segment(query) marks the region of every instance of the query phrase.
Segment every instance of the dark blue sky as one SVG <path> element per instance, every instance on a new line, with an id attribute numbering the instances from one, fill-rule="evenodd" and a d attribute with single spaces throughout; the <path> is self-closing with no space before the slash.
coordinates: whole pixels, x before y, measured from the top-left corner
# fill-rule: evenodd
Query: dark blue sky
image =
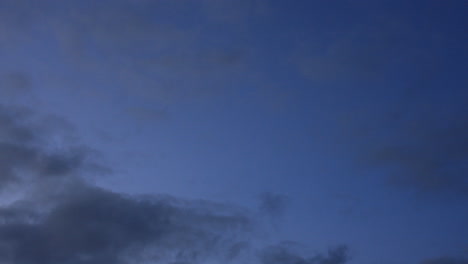
<path id="1" fill-rule="evenodd" d="M 141 252 L 159 252 L 149 263 L 376 264 L 468 264 L 468 97 L 467 50 L 468 2 L 463 0 L 349 1 L 209 0 L 138 0 L 66 1 L 0 0 L 0 218 L 8 219 L 0 223 L 0 260 L 17 264 L 51 264 L 138 263 Z M 166 232 L 163 240 L 151 225 L 169 211 L 139 201 L 141 194 L 159 198 L 158 203 L 173 209 L 166 225 L 155 226 Z M 232 225 L 239 225 L 238 213 L 256 224 L 247 231 L 232 231 Z M 81 226 L 86 237 L 75 236 L 60 228 Z M 209 234 L 217 234 L 227 242 L 210 244 Z M 205 237 L 196 243 L 187 243 L 198 236 Z M 229 221 L 218 215 L 227 210 Z M 103 232 L 90 231 L 87 226 L 94 226 Z M 95 248 L 83 245 L 97 240 Z M 44 247 L 34 246 L 41 241 L 48 241 Z M 230 258 L 219 257 L 227 251 Z"/>

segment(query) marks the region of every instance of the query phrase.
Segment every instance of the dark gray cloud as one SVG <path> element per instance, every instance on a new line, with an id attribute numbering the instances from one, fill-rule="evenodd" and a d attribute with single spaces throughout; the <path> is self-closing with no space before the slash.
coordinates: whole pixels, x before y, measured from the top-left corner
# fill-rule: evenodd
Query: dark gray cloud
<path id="1" fill-rule="evenodd" d="M 250 219 L 236 209 L 201 201 L 184 201 L 168 197 L 139 198 L 127 196 L 89 185 L 81 179 L 93 169 L 104 167 L 91 158 L 92 152 L 84 147 L 74 147 L 62 146 L 50 149 L 48 137 L 53 135 L 48 127 L 30 111 L 25 109 L 1 106 L 0 111 L 0 185 L 4 187 L 15 182 L 34 183 L 30 193 L 0 208 L 0 262 L 5 263 L 31 264 L 76 263 L 141 263 L 145 259 L 152 262 L 165 263 L 169 261 L 185 261 L 199 264 L 199 260 L 214 257 L 228 261 L 235 255 L 235 250 L 251 226 Z M 142 261 L 135 261 L 138 256 Z"/>
<path id="2" fill-rule="evenodd" d="M 156 263 L 166 263 L 170 261 L 186 261 L 190 263 L 198 263 L 202 260 L 213 258 L 228 260 L 231 247 L 235 247 L 242 234 L 248 229 L 249 219 L 227 208 L 222 210 L 209 203 L 198 203 L 165 198 L 140 199 L 84 185 L 66 187 L 64 192 L 56 193 L 50 199 L 51 208 L 43 211 L 36 208 L 19 208 L 14 205 L 0 210 L 0 253 L 2 263 L 34 264 L 75 263 L 142 263 L 134 259 L 138 258 Z"/>
<path id="3" fill-rule="evenodd" d="M 305 257 L 300 254 L 294 252 L 291 248 L 283 244 L 278 245 L 269 247 L 264 250 L 261 255 L 261 263 L 266 264 L 346 264 L 350 259 L 347 246 L 339 246 L 335 248 L 330 249 L 325 255 L 321 254 L 311 257 Z"/>
<path id="4" fill-rule="evenodd" d="M 36 135 L 33 130 L 25 124 L 30 114 L 30 111 L 24 108 L 10 108 L 0 105 L 0 121 L 1 127 L 0 134 L 0 138 L 2 141 L 13 142 L 22 142 L 26 144 L 37 139 Z"/>
<path id="5" fill-rule="evenodd" d="M 134 196 L 113 192 L 91 184 L 85 177 L 91 172 L 99 172 L 103 168 L 89 149 L 65 144 L 59 147 L 51 147 L 50 137 L 54 136 L 53 127 L 30 110 L 19 108 L 0 106 L 0 185 L 4 187 L 16 182 L 16 188 L 2 188 L 3 193 L 12 194 L 14 198 L 2 202 L 0 209 L 0 262 L 9 264 L 108 264 L 157 263 L 204 263 L 212 261 L 219 263 L 240 263 L 248 259 L 253 263 L 279 263 L 286 264 L 298 260 L 305 264 L 341 264 L 347 261 L 346 247 L 332 250 L 326 255 L 318 255 L 308 258 L 292 253 L 282 245 L 264 249 L 261 241 L 254 238 L 259 226 L 253 214 L 245 209 L 209 201 L 185 200 L 163 195 Z M 264 194 L 262 208 L 271 214 L 282 211 L 284 199 L 281 195 Z"/>
<path id="6" fill-rule="evenodd" d="M 457 258 L 447 257 L 439 257 L 441 258 L 428 259 L 421 262 L 421 264 L 468 264 L 468 259 Z"/>
<path id="7" fill-rule="evenodd" d="M 94 151 L 86 147 L 78 145 L 68 145 L 65 143 L 61 146 L 51 147 L 48 137 L 53 135 L 48 133 L 50 127 L 43 122 L 38 123 L 31 111 L 23 108 L 6 107 L 0 105 L 0 186 L 4 187 L 14 182 L 18 183 L 29 179 L 57 177 L 65 177 L 74 175 L 80 172 L 98 170 L 103 173 L 106 169 L 91 160 L 94 155 Z"/>

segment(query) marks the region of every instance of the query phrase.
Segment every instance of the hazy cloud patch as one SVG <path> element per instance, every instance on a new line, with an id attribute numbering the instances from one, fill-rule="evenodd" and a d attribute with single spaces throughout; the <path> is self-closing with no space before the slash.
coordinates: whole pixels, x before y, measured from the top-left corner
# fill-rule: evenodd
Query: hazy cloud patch
<path id="1" fill-rule="evenodd" d="M 10 72 L 3 74 L 0 78 L 0 95 L 5 97 L 9 97 L 20 96 L 25 94 L 31 91 L 32 87 L 32 81 L 30 76 L 24 73 L 20 72 Z"/>
<path id="2" fill-rule="evenodd" d="M 370 160 L 373 165 L 384 166 L 391 169 L 392 173 L 389 180 L 390 183 L 398 186 L 411 187 L 418 191 L 429 193 L 443 193 L 453 195 L 468 195 L 468 150 L 468 140 L 466 136 L 468 133 L 468 123 L 466 118 L 462 113 L 448 117 L 444 117 L 444 120 L 434 120 L 434 118 L 412 122 L 394 135 L 399 140 L 397 141 L 390 139 L 375 150 L 370 156 Z"/>
<path id="3" fill-rule="evenodd" d="M 287 207 L 289 202 L 287 197 L 283 195 L 269 192 L 265 192 L 260 195 L 260 203 L 259 208 L 262 213 L 264 213 L 269 216 L 273 217 L 277 217 L 283 215 Z"/>
<path id="4" fill-rule="evenodd" d="M 0 8 L 0 25 L 11 34 L 5 34 L 2 40 L 4 44 L 13 47 L 20 46 L 32 50 L 42 45 L 37 39 L 42 39 L 58 49 L 48 51 L 50 57 L 62 66 L 59 70 L 44 68 L 43 71 L 53 71 L 56 79 L 63 83 L 64 87 L 78 86 L 83 94 L 88 88 L 87 79 L 114 87 L 111 93 L 105 92 L 105 96 L 120 94 L 145 100 L 150 96 L 151 100 L 164 104 L 181 98 L 194 97 L 228 87 L 224 78 L 239 78 L 246 73 L 246 65 L 244 61 L 248 53 L 247 43 L 243 43 L 240 37 L 243 31 L 235 28 L 242 21 L 248 21 L 247 17 L 254 15 L 257 4 L 246 1 L 231 1 L 220 3 L 216 1 L 182 1 L 178 3 L 171 1 L 132 1 L 128 0 L 108 1 L 72 1 L 62 2 L 46 0 L 39 4 L 29 0 L 3 2 L 6 8 Z M 213 33 L 204 25 L 212 23 L 218 19 L 237 20 L 227 29 L 219 30 L 216 36 L 211 37 Z M 14 75 L 7 78 L 9 83 L 17 88 L 29 86 L 28 81 L 24 76 Z M 182 26 L 178 20 L 183 17 L 189 21 Z M 18 36 L 31 39 L 23 42 Z"/>

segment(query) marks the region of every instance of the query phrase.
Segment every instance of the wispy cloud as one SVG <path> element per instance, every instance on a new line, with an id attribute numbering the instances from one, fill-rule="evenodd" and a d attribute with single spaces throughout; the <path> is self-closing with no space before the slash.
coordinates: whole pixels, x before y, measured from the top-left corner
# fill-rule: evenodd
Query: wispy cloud
<path id="1" fill-rule="evenodd" d="M 435 115 L 412 121 L 408 124 L 399 126 L 399 128 L 393 129 L 396 133 L 391 136 L 386 143 L 376 145 L 375 151 L 371 153 L 369 159 L 372 164 L 387 168 L 391 170 L 390 183 L 399 186 L 410 187 L 416 190 L 428 193 L 456 195 L 468 195 L 468 169 L 467 165 L 468 157 L 468 141 L 465 135 L 468 133 L 468 125 L 464 113 L 458 113 L 447 116 L 443 115 L 443 120 L 439 120 Z"/>
<path id="2" fill-rule="evenodd" d="M 237 27 L 249 21 L 249 16 L 255 15 L 260 4 L 249 1 L 176 1 L 129 1 L 125 0 L 111 1 L 72 1 L 62 2 L 46 0 L 39 5 L 32 0 L 6 1 L 0 11 L 0 22 L 3 32 L 0 42 L 7 48 L 13 49 L 18 46 L 37 47 L 42 45 L 38 39 L 58 48 L 48 51 L 49 56 L 63 66 L 59 69 L 49 69 L 49 75 L 60 81 L 64 87 L 80 85 L 81 90 L 96 90 L 95 85 L 90 89 L 87 80 L 98 80 L 103 84 L 113 87 L 111 94 L 121 93 L 144 100 L 150 99 L 155 103 L 167 104 L 182 98 L 195 97 L 227 88 L 224 78 L 236 78 L 246 71 L 244 60 L 248 52 L 247 43 L 241 43 L 243 29 Z M 205 27 L 207 23 L 222 25 L 225 29 L 214 33 Z M 26 80 L 13 76 L 9 81 L 24 87 Z M 189 21 L 181 25 L 178 20 L 183 17 Z M 98 88 L 97 94 L 106 92 Z"/>

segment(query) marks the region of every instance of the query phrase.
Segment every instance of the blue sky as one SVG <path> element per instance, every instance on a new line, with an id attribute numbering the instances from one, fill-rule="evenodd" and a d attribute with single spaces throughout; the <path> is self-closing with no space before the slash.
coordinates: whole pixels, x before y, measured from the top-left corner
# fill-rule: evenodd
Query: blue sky
<path id="1" fill-rule="evenodd" d="M 0 133 L 1 145 L 0 179 L 3 210 L 19 211 L 19 205 L 43 197 L 31 208 L 68 208 L 73 201 L 66 192 L 58 194 L 67 202 L 57 205 L 44 198 L 51 190 L 67 189 L 72 181 L 83 189 L 76 197 L 86 194 L 97 199 L 110 199 L 99 210 L 113 210 L 107 206 L 122 197 L 130 200 L 122 213 L 133 218 L 141 195 L 163 197 L 162 202 L 174 206 L 194 222 L 184 228 L 211 227 L 218 223 L 203 220 L 169 202 L 173 199 L 184 201 L 196 212 L 200 200 L 221 206 L 232 213 L 239 208 L 261 226 L 248 233 L 241 255 L 229 259 L 230 263 L 308 264 L 371 263 L 394 264 L 463 264 L 468 262 L 468 166 L 468 98 L 466 17 L 468 6 L 464 0 L 432 1 L 375 1 L 179 0 L 140 0 L 64 1 L 0 0 Z M 64 255 L 53 255 L 50 248 L 39 249 L 21 259 L 21 250 L 0 251 L 7 263 L 123 263 L 139 263 L 132 254 L 111 257 L 76 245 L 65 239 Z M 187 246 L 181 242 L 165 247 L 148 238 L 155 249 L 166 257 L 150 263 L 223 263 L 216 256 L 176 258 L 178 250 L 199 252 L 203 243 Z M 69 223 L 70 218 L 63 217 L 53 222 L 34 222 L 46 241 L 52 241 L 50 230 Z M 3 243 L 25 243 L 10 225 L 0 225 L 0 234 L 10 238 Z M 128 236 L 122 247 L 125 251 L 140 243 L 140 236 Z M 341 254 L 340 245 L 344 245 L 351 260 L 333 258 L 333 253 Z M 56 219 L 40 209 L 41 219 Z M 210 211 L 205 218 L 215 217 L 218 209 Z M 90 223 L 98 217 L 86 211 Z M 56 181 L 54 177 L 30 175 L 63 175 Z M 167 236 L 178 237 L 179 233 L 170 231 Z M 20 139 L 21 133 L 35 135 Z M 230 232 L 215 229 L 223 236 Z M 123 236 L 133 232 L 116 231 Z M 34 237 L 29 230 L 23 237 Z"/>

